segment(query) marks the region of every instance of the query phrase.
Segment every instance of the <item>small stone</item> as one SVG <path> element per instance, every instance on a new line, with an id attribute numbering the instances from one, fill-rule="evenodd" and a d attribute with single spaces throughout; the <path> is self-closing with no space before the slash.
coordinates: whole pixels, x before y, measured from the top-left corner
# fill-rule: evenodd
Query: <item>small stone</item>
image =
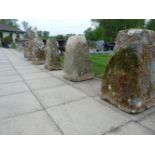
<path id="1" fill-rule="evenodd" d="M 119 31 L 114 49 L 114 54 L 110 60 L 106 68 L 102 84 L 102 98 L 109 101 L 120 109 L 129 113 L 136 113 L 141 112 L 150 107 L 154 105 L 155 101 L 155 53 L 154 55 L 155 48 L 154 44 L 155 40 L 155 32 L 150 30 L 142 29 L 131 29 Z M 115 95 L 112 94 L 115 92 Z"/>
<path id="2" fill-rule="evenodd" d="M 28 31 L 28 40 L 27 45 L 28 47 L 27 52 L 26 56 L 27 54 L 27 58 L 29 61 L 32 60 L 32 45 L 33 47 L 32 41 L 35 36 L 35 33 L 32 31 Z"/>
<path id="3" fill-rule="evenodd" d="M 32 60 L 32 40 L 28 40 L 28 47 L 27 58 L 29 61 Z"/>
<path id="4" fill-rule="evenodd" d="M 37 65 L 42 64 L 46 63 L 45 62 L 45 58 L 44 45 L 43 41 L 38 37 L 35 37 L 32 41 L 32 46 L 33 44 L 32 49 L 32 63 Z"/>
<path id="5" fill-rule="evenodd" d="M 58 42 L 56 40 L 48 39 L 46 43 L 45 52 L 46 53 L 46 57 L 45 68 L 51 71 L 52 70 L 58 70 L 62 69 L 60 62 L 59 51 L 58 46 Z"/>
<path id="6" fill-rule="evenodd" d="M 65 55 L 64 64 L 64 78 L 65 78 L 71 81 L 78 81 L 89 80 L 93 78 L 92 67 L 92 66 L 89 55 L 89 48 L 87 44 L 87 42 L 85 36 L 81 35 L 76 35 L 78 36 L 73 36 L 69 38 L 67 42 Z"/>
<path id="7" fill-rule="evenodd" d="M 28 58 L 28 40 L 25 40 L 24 43 L 24 58 Z"/>

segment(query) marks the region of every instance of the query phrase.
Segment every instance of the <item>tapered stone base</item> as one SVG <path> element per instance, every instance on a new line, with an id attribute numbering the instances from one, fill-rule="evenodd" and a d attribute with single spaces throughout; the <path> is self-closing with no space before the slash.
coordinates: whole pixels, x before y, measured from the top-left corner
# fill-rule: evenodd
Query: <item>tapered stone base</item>
<path id="1" fill-rule="evenodd" d="M 119 32 L 116 40 L 116 44 L 114 48 L 114 53 L 107 65 L 105 71 L 102 83 L 101 94 L 102 94 L 101 98 L 108 101 L 120 109 L 126 112 L 131 113 L 138 113 L 143 111 L 155 105 L 155 53 L 154 55 L 155 47 L 155 32 L 150 30 L 134 29 L 127 30 L 123 30 Z"/>
<path id="2" fill-rule="evenodd" d="M 45 63 L 45 60 L 36 60 L 32 59 L 32 64 L 36 65 L 40 65 Z"/>
<path id="3" fill-rule="evenodd" d="M 143 106 L 139 107 L 134 107 L 128 104 L 123 103 L 125 104 L 120 104 L 120 102 L 115 101 L 112 97 L 104 95 L 101 95 L 101 99 L 106 101 L 118 108 L 123 111 L 128 112 L 126 113 L 136 114 L 144 111 L 150 108 L 150 107 L 155 106 L 155 104 L 153 106 L 153 104 L 148 101 L 144 101 L 148 104 L 143 104 Z M 153 100 L 151 101 L 153 102 Z M 147 103 L 149 102 L 149 104 Z M 154 101 L 155 102 L 155 99 Z"/>
<path id="4" fill-rule="evenodd" d="M 45 65 L 45 69 L 48 69 L 49 71 L 56 70 L 62 70 L 62 66 L 49 66 Z"/>
<path id="5" fill-rule="evenodd" d="M 94 78 L 93 74 L 89 73 L 91 74 L 87 73 L 89 74 L 85 74 L 81 76 L 77 76 L 73 75 L 64 74 L 64 78 L 71 81 L 77 82 L 81 81 L 90 80 Z"/>

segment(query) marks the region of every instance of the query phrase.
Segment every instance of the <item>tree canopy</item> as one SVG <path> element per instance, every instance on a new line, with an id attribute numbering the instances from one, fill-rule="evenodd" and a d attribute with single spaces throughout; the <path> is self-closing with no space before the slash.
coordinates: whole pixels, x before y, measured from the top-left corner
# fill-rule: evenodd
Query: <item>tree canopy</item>
<path id="1" fill-rule="evenodd" d="M 19 26 L 17 22 L 19 20 L 15 19 L 0 19 L 0 23 L 11 26 L 17 28 L 19 28 Z"/>
<path id="2" fill-rule="evenodd" d="M 87 39 L 90 40 L 98 40 L 102 39 L 106 41 L 113 42 L 115 39 L 119 30 L 127 29 L 132 28 L 144 28 L 145 22 L 145 20 L 143 19 L 93 19 L 91 20 L 94 24 L 95 23 L 98 25 L 95 28 L 95 29 L 88 28 L 84 33 L 85 33 Z"/>
<path id="3" fill-rule="evenodd" d="M 38 36 L 44 39 L 47 39 L 49 37 L 50 33 L 49 31 L 38 31 Z"/>
<path id="4" fill-rule="evenodd" d="M 30 26 L 28 22 L 24 21 L 23 20 L 22 25 L 23 27 L 26 32 L 30 30 L 32 30 L 32 26 Z"/>
<path id="5" fill-rule="evenodd" d="M 151 19 L 147 22 L 146 27 L 146 28 L 151 30 L 155 31 L 155 19 Z"/>
<path id="6" fill-rule="evenodd" d="M 98 26 L 94 29 L 90 28 L 89 27 L 86 31 L 85 29 L 85 32 L 84 32 L 87 39 L 90 40 L 94 40 L 92 41 L 99 40 L 104 40 L 104 29 L 102 27 Z"/>

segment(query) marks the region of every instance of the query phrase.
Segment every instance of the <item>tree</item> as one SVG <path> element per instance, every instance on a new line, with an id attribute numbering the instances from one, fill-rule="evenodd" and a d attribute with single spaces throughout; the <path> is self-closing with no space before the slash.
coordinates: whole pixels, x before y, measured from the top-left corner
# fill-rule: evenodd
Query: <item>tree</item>
<path id="1" fill-rule="evenodd" d="M 50 33 L 49 31 L 43 31 L 43 33 L 42 33 L 44 38 L 48 38 Z"/>
<path id="2" fill-rule="evenodd" d="M 38 35 L 40 38 L 47 39 L 49 37 L 50 33 L 49 31 L 38 31 Z"/>
<path id="3" fill-rule="evenodd" d="M 146 24 L 146 28 L 151 30 L 155 31 L 155 19 L 150 19 Z"/>
<path id="4" fill-rule="evenodd" d="M 90 28 L 89 28 L 85 31 L 84 32 L 87 40 L 92 40 L 93 41 L 100 40 L 104 40 L 104 29 L 102 27 L 98 26 L 94 29 Z"/>
<path id="5" fill-rule="evenodd" d="M 95 40 L 94 34 L 94 30 L 93 32 L 92 28 L 88 28 L 88 29 L 84 31 L 84 33 L 86 37 L 87 40 Z"/>
<path id="6" fill-rule="evenodd" d="M 42 31 L 38 31 L 38 35 L 41 39 L 43 36 Z"/>
<path id="7" fill-rule="evenodd" d="M 64 37 L 65 41 L 66 40 L 70 37 L 76 35 L 74 34 L 66 34 Z"/>
<path id="8" fill-rule="evenodd" d="M 26 33 L 24 34 L 25 38 L 28 38 L 30 33 L 32 30 L 32 26 L 30 26 L 28 22 L 24 21 L 23 20 L 22 25 Z"/>
<path id="9" fill-rule="evenodd" d="M 54 38 L 59 39 L 63 39 L 61 40 L 65 39 L 65 36 L 63 34 L 59 34 L 54 37 Z"/>
<path id="10" fill-rule="evenodd" d="M 19 20 L 15 19 L 0 19 L 0 23 L 10 26 L 17 28 L 19 28 L 19 26 L 17 22 Z"/>
<path id="11" fill-rule="evenodd" d="M 24 21 L 23 20 L 22 25 L 25 31 L 33 30 L 32 29 L 32 28 L 29 24 L 28 22 Z"/>
<path id="12" fill-rule="evenodd" d="M 101 30 L 102 28 L 103 33 L 103 37 L 105 41 L 113 42 L 116 38 L 118 31 L 125 29 L 134 28 L 144 28 L 145 22 L 145 20 L 143 19 L 92 19 L 93 24 L 94 23 L 98 23 L 98 27 L 96 28 L 100 27 Z"/>

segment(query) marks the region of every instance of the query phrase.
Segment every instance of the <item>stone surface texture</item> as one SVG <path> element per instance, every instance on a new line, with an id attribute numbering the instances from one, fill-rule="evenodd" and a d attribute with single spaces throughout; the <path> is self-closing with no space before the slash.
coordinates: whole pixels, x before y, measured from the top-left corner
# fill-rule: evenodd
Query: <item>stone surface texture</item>
<path id="1" fill-rule="evenodd" d="M 123 30 L 118 33 L 116 40 L 116 44 L 114 48 L 114 54 L 107 65 L 105 73 L 102 84 L 102 98 L 107 100 L 119 108 L 127 112 L 132 113 L 136 113 L 141 112 L 149 108 L 154 105 L 155 101 L 155 43 L 155 32 L 149 30 L 143 29 L 130 29 L 126 30 Z"/>
<path id="2" fill-rule="evenodd" d="M 26 56 L 28 60 L 32 60 L 32 49 L 33 45 L 32 41 L 35 36 L 35 33 L 32 31 L 28 31 L 28 43 L 27 47 L 28 45 L 28 50 Z"/>
<path id="3" fill-rule="evenodd" d="M 32 63 L 38 65 L 38 64 L 42 64 L 45 63 L 45 58 L 44 45 L 43 41 L 38 37 L 34 37 L 36 38 L 33 38 L 32 43 Z"/>
<path id="4" fill-rule="evenodd" d="M 89 56 L 89 50 L 85 36 L 81 35 L 76 35 L 78 36 L 73 36 L 69 38 L 66 45 L 66 49 L 64 63 L 64 73 L 65 71 L 64 78 L 65 78 L 72 81 L 79 81 L 91 79 L 93 78 L 92 67 L 92 65 Z"/>
<path id="5" fill-rule="evenodd" d="M 60 70 L 61 68 L 60 59 L 59 55 L 58 42 L 56 40 L 48 39 L 46 43 L 45 51 L 46 55 L 46 57 L 45 68 L 49 70 Z"/>
<path id="6" fill-rule="evenodd" d="M 25 40 L 24 45 L 24 58 L 28 58 L 28 40 Z"/>

